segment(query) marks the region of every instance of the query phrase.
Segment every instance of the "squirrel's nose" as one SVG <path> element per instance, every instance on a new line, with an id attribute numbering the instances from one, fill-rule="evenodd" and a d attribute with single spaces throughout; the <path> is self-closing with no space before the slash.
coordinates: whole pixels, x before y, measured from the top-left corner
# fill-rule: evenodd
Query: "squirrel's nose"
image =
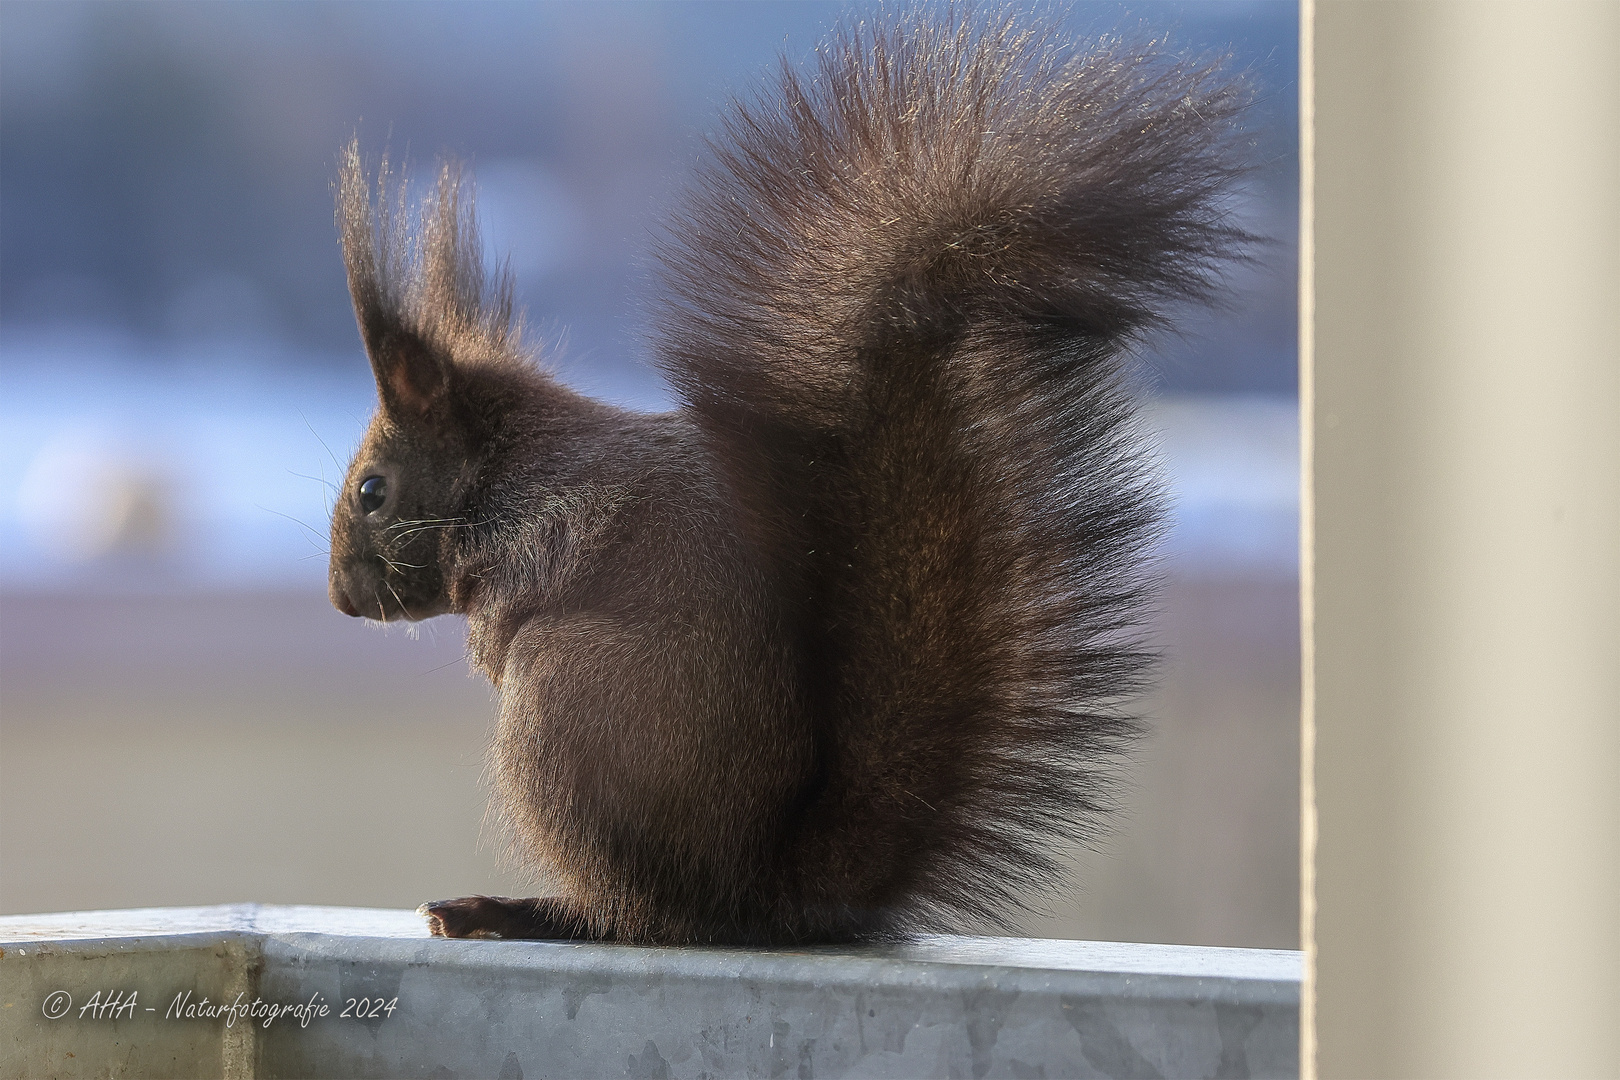
<path id="1" fill-rule="evenodd" d="M 341 585 L 334 581 L 330 585 L 329 592 L 330 598 L 334 606 L 341 612 L 352 617 L 359 617 L 359 611 L 354 605 Z"/>

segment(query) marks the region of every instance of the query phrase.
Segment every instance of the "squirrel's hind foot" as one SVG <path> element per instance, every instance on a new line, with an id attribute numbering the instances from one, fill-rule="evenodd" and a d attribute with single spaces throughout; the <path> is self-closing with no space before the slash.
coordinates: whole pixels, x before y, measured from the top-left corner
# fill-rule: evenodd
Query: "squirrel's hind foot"
<path id="1" fill-rule="evenodd" d="M 416 910 L 428 920 L 430 933 L 435 937 L 458 938 L 490 938 L 544 940 L 607 940 L 603 935 L 592 933 L 584 920 L 563 901 L 555 898 L 519 898 L 471 896 L 456 899 L 425 903 Z"/>

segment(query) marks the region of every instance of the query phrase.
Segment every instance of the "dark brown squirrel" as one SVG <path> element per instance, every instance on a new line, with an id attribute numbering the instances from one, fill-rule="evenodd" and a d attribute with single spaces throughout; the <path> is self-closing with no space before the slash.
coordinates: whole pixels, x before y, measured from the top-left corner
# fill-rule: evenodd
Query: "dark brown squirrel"
<path id="1" fill-rule="evenodd" d="M 387 620 L 466 614 L 470 657 L 501 693 L 491 761 L 495 808 L 518 858 L 557 881 L 559 894 L 536 899 L 473 897 L 423 905 L 435 935 L 668 942 L 791 943 L 890 938 L 979 918 L 1004 924 L 1062 879 L 1052 840 L 1093 834 L 1107 802 L 1106 779 L 1137 727 L 1125 705 L 1152 661 L 1140 635 L 1160 506 L 1151 467 L 1135 436 L 1129 348 L 1177 302 L 1210 299 L 1220 264 L 1248 240 L 1222 210 L 1241 163 L 1242 80 L 1113 42 L 1076 50 L 1053 25 L 950 10 L 849 23 L 821 47 L 810 75 L 785 66 L 767 96 L 738 105 L 660 249 L 668 293 L 652 316 L 654 353 L 680 400 L 675 412 L 646 416 L 587 399 L 540 371 L 523 342 L 508 275 L 486 281 L 469 192 L 451 163 L 417 216 L 384 160 L 374 201 L 354 143 L 342 159 L 338 212 L 349 285 L 381 400 L 333 513 L 330 596 L 340 611 Z"/>

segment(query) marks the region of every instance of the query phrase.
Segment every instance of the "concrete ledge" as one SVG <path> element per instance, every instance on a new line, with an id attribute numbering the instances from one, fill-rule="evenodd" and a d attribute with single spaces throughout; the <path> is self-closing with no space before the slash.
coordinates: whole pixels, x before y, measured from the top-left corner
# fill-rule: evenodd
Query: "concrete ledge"
<path id="1" fill-rule="evenodd" d="M 124 1076 L 533 1078 L 542 1077 L 1264 1077 L 1296 1075 L 1300 956 L 1293 952 L 997 938 L 931 937 L 907 946 L 788 950 L 660 949 L 613 945 L 430 939 L 417 915 L 404 911 L 236 905 L 216 907 L 0 917 L 0 1075 L 26 1077 Z"/>

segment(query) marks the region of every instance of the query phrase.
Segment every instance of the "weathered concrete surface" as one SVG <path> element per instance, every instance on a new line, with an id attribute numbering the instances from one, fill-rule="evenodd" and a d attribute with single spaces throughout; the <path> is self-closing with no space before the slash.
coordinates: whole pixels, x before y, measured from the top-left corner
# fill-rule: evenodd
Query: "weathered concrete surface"
<path id="1" fill-rule="evenodd" d="M 1296 1074 L 1300 957 L 1290 952 L 944 936 L 901 947 L 794 950 L 666 949 L 556 943 L 434 940 L 410 912 L 239 906 L 0 918 L 0 1076 L 79 1076 L 678 1077 L 1258 1077 Z M 187 1004 L 231 1002 L 260 1013 L 195 1019 L 173 1016 L 176 996 L 191 990 Z M 83 1008 L 96 992 L 138 993 L 137 1009 L 101 1020 Z M 326 1004 L 326 1016 L 265 1018 L 266 1005 Z M 46 1019 L 45 999 L 60 989 L 74 1000 L 62 1019 Z"/>

